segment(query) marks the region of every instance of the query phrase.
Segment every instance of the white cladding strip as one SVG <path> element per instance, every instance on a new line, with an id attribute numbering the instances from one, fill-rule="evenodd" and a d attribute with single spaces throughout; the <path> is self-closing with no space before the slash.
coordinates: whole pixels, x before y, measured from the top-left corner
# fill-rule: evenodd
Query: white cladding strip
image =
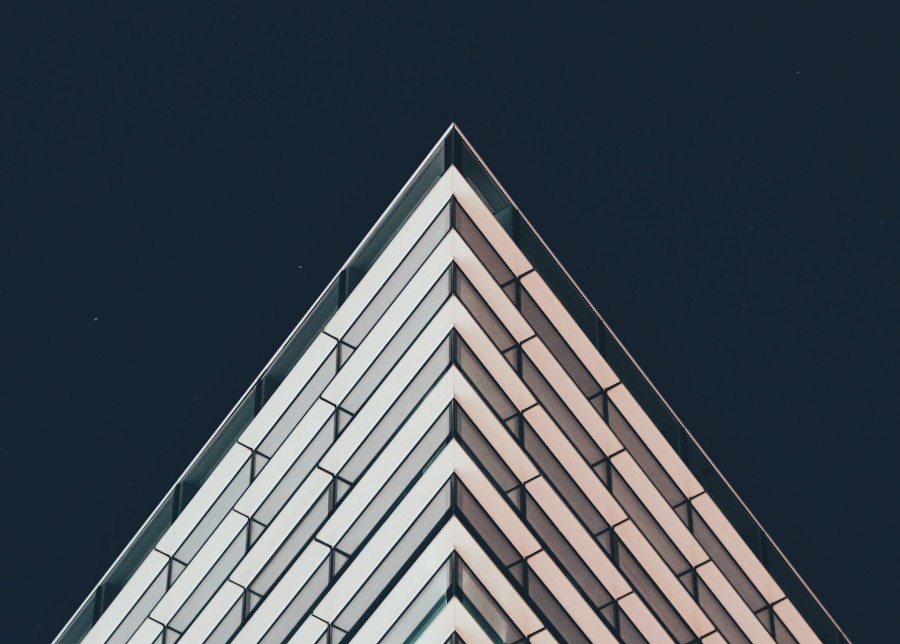
<path id="1" fill-rule="evenodd" d="M 322 398 L 339 405 L 395 335 L 397 331 L 423 299 L 440 276 L 452 262 L 454 242 L 452 235 L 447 234 L 385 312 L 350 358 L 323 392 Z"/>
<path id="2" fill-rule="evenodd" d="M 583 393 L 548 349 L 540 338 L 535 337 L 522 344 L 522 348 L 560 398 L 572 412 L 594 441 L 607 456 L 615 453 L 623 449 L 621 443 Z"/>
<path id="3" fill-rule="evenodd" d="M 243 644 L 256 643 L 272 626 L 329 555 L 331 550 L 326 546 L 314 541 L 307 546 L 278 583 L 237 634 L 231 644 Z"/>
<path id="4" fill-rule="evenodd" d="M 335 443 L 321 460 L 320 467 L 329 472 L 339 472 L 407 386 L 414 378 L 418 370 L 441 344 L 453 327 L 454 306 L 452 297 L 440 309 L 360 410 Z"/>
<path id="5" fill-rule="evenodd" d="M 452 195 L 452 177 L 447 171 L 429 192 L 382 252 L 376 261 L 325 327 L 325 332 L 340 339 L 350 328 L 369 303 L 373 294 L 377 293 L 448 201 Z"/>
<path id="6" fill-rule="evenodd" d="M 328 632 L 328 624 L 317 618 L 313 617 L 304 621 L 289 641 L 289 644 L 307 644 L 320 642 L 318 640 Z"/>
<path id="7" fill-rule="evenodd" d="M 453 550 L 454 542 L 454 525 L 449 521 L 432 540 L 412 565 L 379 604 L 357 632 L 352 641 L 356 641 L 368 643 L 380 641 L 396 620 L 443 565 Z"/>
<path id="8" fill-rule="evenodd" d="M 771 636 L 716 565 L 711 561 L 698 567 L 696 571 L 745 635 L 754 643 L 774 642 Z"/>
<path id="9" fill-rule="evenodd" d="M 696 635 L 702 636 L 716 630 L 704 612 L 632 521 L 628 521 L 613 528 L 616 533 L 645 569 L 656 585 L 669 600 L 672 605 Z"/>
<path id="10" fill-rule="evenodd" d="M 763 596 L 768 603 L 773 603 L 784 597 L 783 592 L 743 539 L 724 515 L 708 494 L 705 493 L 691 501 L 693 507 L 707 524 Z"/>
<path id="11" fill-rule="evenodd" d="M 321 400 L 317 400 L 287 437 L 235 505 L 235 510 L 249 517 L 253 516 L 290 469 L 305 449 L 316 436 L 319 430 L 335 410 L 333 406 Z"/>
<path id="12" fill-rule="evenodd" d="M 336 546 L 341 539 L 365 510 L 429 429 L 453 398 L 454 376 L 448 370 L 426 396 L 403 426 L 330 516 L 317 535 L 318 540 L 331 546 Z"/>
<path id="13" fill-rule="evenodd" d="M 323 598 L 314 609 L 313 614 L 329 623 L 333 622 L 350 599 L 375 570 L 380 563 L 453 473 L 453 452 L 445 448 L 435 459 L 400 503 L 352 560 Z"/>
<path id="14" fill-rule="evenodd" d="M 451 174 L 453 194 L 459 203 L 478 227 L 487 240 L 494 248 L 516 276 L 522 275 L 532 269 L 532 265 L 502 227 L 462 174 L 455 167 L 451 167 L 447 174 Z"/>
<path id="15" fill-rule="evenodd" d="M 238 473 L 251 456 L 251 451 L 246 447 L 240 444 L 235 444 L 226 454 L 186 507 L 156 545 L 156 549 L 170 556 L 174 555 L 182 544 L 190 535 L 231 481 Z"/>
<path id="16" fill-rule="evenodd" d="M 320 333 L 297 362 L 238 439 L 239 443 L 253 449 L 257 448 L 297 396 L 303 389 L 335 347 L 337 343 L 334 339 Z"/>
<path id="17" fill-rule="evenodd" d="M 158 639 L 161 635 L 164 627 L 160 624 L 152 620 L 145 620 L 130 639 L 128 644 L 156 644 L 159 640 Z M 88 641 L 86 637 L 82 642 Z"/>
<path id="18" fill-rule="evenodd" d="M 297 525 L 331 483 L 333 477 L 319 469 L 314 469 L 297 490 L 282 510 L 254 544 L 230 576 L 233 582 L 243 587 L 249 587 L 252 582 L 269 562 Z"/>
<path id="19" fill-rule="evenodd" d="M 562 336 L 602 388 L 607 389 L 619 381 L 618 377 L 608 364 L 588 337 L 536 271 L 520 278 L 521 284 L 540 307 L 551 323 Z"/>
<path id="20" fill-rule="evenodd" d="M 152 618 L 164 624 L 168 623 L 207 575 L 228 547 L 248 523 L 247 517 L 233 511 L 228 514 L 160 601 L 151 613 Z"/>
<path id="21" fill-rule="evenodd" d="M 106 642 L 128 615 L 163 569 L 168 565 L 169 557 L 155 550 L 150 552 L 133 574 L 123 588 L 82 641 L 85 644 L 92 644 Z"/>
<path id="22" fill-rule="evenodd" d="M 659 524 L 663 530 L 692 566 L 697 566 L 708 560 L 709 556 L 694 536 L 633 458 L 628 452 L 621 452 L 610 459 L 613 464 L 625 481 L 632 489 Z"/>
<path id="23" fill-rule="evenodd" d="M 203 609 L 182 637 L 177 641 L 181 644 L 204 644 L 215 630 L 225 618 L 237 602 L 242 600 L 243 588 L 227 580 L 222 587 Z"/>
<path id="24" fill-rule="evenodd" d="M 427 644 L 443 644 L 452 636 L 455 630 L 455 607 L 456 597 L 449 600 L 443 607 L 437 615 L 433 617 L 425 629 L 417 636 L 417 643 L 420 642 Z M 486 639 L 486 644 L 490 643 L 490 639 Z M 477 640 L 481 642 L 485 640 Z"/>

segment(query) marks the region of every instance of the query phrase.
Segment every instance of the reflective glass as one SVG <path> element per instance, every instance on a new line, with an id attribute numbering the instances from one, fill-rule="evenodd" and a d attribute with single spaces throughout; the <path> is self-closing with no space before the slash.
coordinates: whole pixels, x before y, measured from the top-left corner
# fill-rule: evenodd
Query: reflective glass
<path id="1" fill-rule="evenodd" d="M 549 621 L 548 626 L 552 626 L 560 635 L 560 641 L 568 643 L 589 643 L 590 641 L 577 625 L 567 612 L 534 571 L 529 568 L 528 582 L 527 586 L 529 596 L 541 610 Z"/>
<path id="2" fill-rule="evenodd" d="M 684 501 L 684 496 L 653 454 L 637 434 L 612 401 L 606 400 L 607 422 L 610 428 L 622 444 L 629 452 L 662 494 L 668 503 L 673 506 Z M 596 407 L 601 398 L 596 398 L 592 400 Z"/>
<path id="3" fill-rule="evenodd" d="M 427 536 L 436 528 L 447 515 L 451 505 L 451 486 L 449 480 L 428 504 L 373 572 L 364 582 L 332 624 L 349 633 L 356 625 L 370 606 L 375 604 L 390 588 L 404 565 L 427 540 Z"/>
<path id="4" fill-rule="evenodd" d="M 251 584 L 250 589 L 257 594 L 265 596 L 274 584 L 300 553 L 328 516 L 329 508 L 329 491 L 325 490 L 317 500 Z"/>
<path id="5" fill-rule="evenodd" d="M 271 644 L 285 642 L 295 628 L 300 624 L 311 609 L 318 598 L 322 595 L 329 585 L 329 563 L 326 558 L 320 565 L 261 640 L 260 643 Z"/>
<path id="6" fill-rule="evenodd" d="M 232 541 L 225 551 L 188 598 L 170 622 L 169 626 L 181 632 L 185 632 L 190 624 L 237 565 L 246 552 L 247 546 L 247 529 L 246 525 Z"/>
<path id="7" fill-rule="evenodd" d="M 455 229 L 489 272 L 499 284 L 504 284 L 516 277 L 491 244 L 487 240 L 481 231 L 462 207 L 456 202 L 455 207 Z"/>
<path id="8" fill-rule="evenodd" d="M 525 637 L 516 625 L 499 605 L 466 563 L 461 558 L 456 557 L 458 569 L 457 576 L 460 595 L 465 606 L 473 613 L 481 617 L 488 633 L 494 637 L 495 641 L 509 643 L 521 641 Z"/>
<path id="9" fill-rule="evenodd" d="M 338 543 L 338 549 L 352 555 L 366 536 L 375 531 L 381 522 L 402 499 L 404 494 L 419 476 L 425 467 L 446 441 L 450 433 L 449 420 L 449 408 L 448 407 L 433 424 L 419 442 L 407 456 L 355 521 L 350 529 Z"/>
<path id="10" fill-rule="evenodd" d="M 527 522 L 536 532 L 545 545 L 547 550 L 556 561 L 561 569 L 570 575 L 577 585 L 585 594 L 587 599 L 595 608 L 609 603 L 613 599 L 573 547 L 531 495 L 526 493 L 525 514 Z"/>
<path id="11" fill-rule="evenodd" d="M 325 389 L 336 373 L 337 369 L 337 349 L 335 348 L 319 367 L 315 373 L 273 427 L 259 446 L 257 450 L 266 456 L 271 457 L 277 449 L 296 426 Z"/>
<path id="12" fill-rule="evenodd" d="M 549 383 L 529 356 L 523 353 L 521 357 L 522 361 L 522 377 L 540 403 L 589 464 L 596 463 L 605 457 L 603 453 L 575 416 Z"/>
<path id="13" fill-rule="evenodd" d="M 432 222 L 427 229 L 377 293 L 372 299 L 341 340 L 357 348 L 369 332 L 426 260 L 450 228 L 450 204 L 448 203 Z"/>
<path id="14" fill-rule="evenodd" d="M 690 568 L 690 565 L 663 529 L 620 474 L 614 465 L 611 469 L 611 482 L 610 489 L 613 495 L 628 515 L 676 575 L 681 573 Z"/>
<path id="15" fill-rule="evenodd" d="M 515 340 L 503 324 L 468 279 L 462 270 L 456 269 L 456 295 L 490 338 L 501 353 L 515 344 Z"/>
<path id="16" fill-rule="evenodd" d="M 264 525 L 268 525 L 289 500 L 294 493 L 313 470 L 334 441 L 334 415 L 332 414 L 318 430 L 315 437 L 309 443 L 253 516 L 254 520 Z"/>
<path id="17" fill-rule="evenodd" d="M 249 486 L 251 477 L 251 461 L 249 457 L 246 462 L 190 534 L 175 553 L 175 558 L 184 563 L 189 563 L 219 524 L 230 511 Z"/>
<path id="18" fill-rule="evenodd" d="M 437 613 L 447 604 L 449 592 L 452 584 L 452 576 L 451 561 L 449 557 L 435 573 L 380 641 L 387 643 L 402 642 L 415 642 Z"/>
<path id="19" fill-rule="evenodd" d="M 131 610 L 119 625 L 108 640 L 109 644 L 117 644 L 127 642 L 147 617 L 165 593 L 167 588 L 168 567 L 165 565 Z"/>
<path id="20" fill-rule="evenodd" d="M 560 334 L 525 288 L 520 290 L 520 309 L 522 314 L 550 351 L 582 391 L 586 397 L 590 397 L 602 391 L 602 389 L 573 350 Z"/>
<path id="21" fill-rule="evenodd" d="M 449 365 L 450 359 L 449 351 L 450 343 L 448 338 L 439 346 L 388 411 L 376 425 L 339 473 L 342 478 L 348 481 L 355 482 L 372 461 L 376 458 L 392 435 L 398 430 Z"/>
<path id="22" fill-rule="evenodd" d="M 371 394 L 389 373 L 401 357 L 413 343 L 450 294 L 451 287 L 450 270 L 443 273 L 427 294 L 393 336 L 378 356 L 339 405 L 353 414 L 357 413 Z"/>
<path id="23" fill-rule="evenodd" d="M 609 525 L 603 518 L 588 498 L 550 451 L 532 428 L 528 422 L 524 422 L 523 446 L 550 483 L 555 487 L 560 495 L 569 505 L 574 513 L 585 525 L 590 534 L 595 535 L 608 529 Z"/>
<path id="24" fill-rule="evenodd" d="M 619 568 L 633 586 L 648 607 L 657 617 L 661 623 L 672 635 L 679 642 L 695 641 L 695 636 L 681 618 L 677 611 L 673 608 L 667 599 L 647 574 L 627 548 L 618 540 L 616 547 Z"/>
<path id="25" fill-rule="evenodd" d="M 518 411 L 500 387 L 461 337 L 457 336 L 457 348 L 456 359 L 458 366 L 472 384 L 473 388 L 478 391 L 500 419 L 507 419 Z"/>

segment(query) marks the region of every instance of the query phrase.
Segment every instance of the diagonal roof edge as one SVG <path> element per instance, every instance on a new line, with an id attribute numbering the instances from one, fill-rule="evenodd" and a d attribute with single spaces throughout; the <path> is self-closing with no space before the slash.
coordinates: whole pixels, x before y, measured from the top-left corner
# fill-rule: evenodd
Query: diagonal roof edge
<path id="1" fill-rule="evenodd" d="M 823 629 L 823 619 L 810 619 L 809 610 L 817 610 L 835 631 L 833 639 L 850 640 L 806 583 L 641 368 L 455 123 L 451 123 L 337 272 L 164 497 L 53 641 L 67 641 L 92 625 L 112 601 L 123 584 L 185 506 L 312 341 L 444 171 L 455 165 L 537 268 L 552 286 L 574 290 L 572 294 L 558 293 L 559 298 L 580 325 L 586 320 L 574 308 L 586 308 L 592 320 L 584 330 L 632 392 L 669 442 L 714 499 L 754 553 L 796 603 L 796 591 L 805 592 L 812 601 L 797 606 L 818 632 Z M 741 518 L 750 518 L 755 539 L 741 528 Z M 522 222 L 529 236 L 530 250 L 523 244 Z M 670 416 L 676 427 L 660 421 L 660 413 Z M 785 566 L 773 569 L 779 557 Z M 536 251 L 546 257 L 532 256 Z M 710 468 L 713 478 L 703 469 Z"/>

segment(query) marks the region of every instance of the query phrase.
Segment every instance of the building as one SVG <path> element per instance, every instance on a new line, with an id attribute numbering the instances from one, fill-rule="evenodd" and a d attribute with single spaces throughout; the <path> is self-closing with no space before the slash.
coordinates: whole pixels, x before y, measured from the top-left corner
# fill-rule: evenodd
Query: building
<path id="1" fill-rule="evenodd" d="M 450 128 L 59 636 L 58 642 L 343 642 L 513 642 L 663 641 L 846 642 L 845 636 L 647 379 L 455 126 Z"/>

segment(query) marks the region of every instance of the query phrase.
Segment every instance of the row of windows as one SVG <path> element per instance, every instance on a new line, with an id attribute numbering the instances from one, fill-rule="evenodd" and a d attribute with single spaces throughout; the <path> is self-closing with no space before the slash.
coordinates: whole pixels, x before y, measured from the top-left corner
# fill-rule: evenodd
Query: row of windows
<path id="1" fill-rule="evenodd" d="M 177 581 L 177 577 L 294 430 L 366 338 L 452 226 L 475 251 L 483 263 L 580 389 L 679 514 L 730 578 L 744 598 L 770 631 L 784 630 L 778 618 L 699 517 L 600 386 L 461 207 L 452 202 L 441 211 L 312 377 L 258 446 L 172 558 L 163 582 L 155 581 L 145 600 Z M 243 529 L 169 624 L 173 633 L 183 632 L 253 544 L 259 538 L 387 377 L 452 291 L 461 300 L 538 401 L 579 450 L 587 462 L 723 633 L 739 632 L 722 607 L 614 467 L 611 457 L 603 452 L 461 270 L 445 270 L 342 400 L 332 402 L 334 409 Z M 609 525 L 542 442 L 519 409 L 463 340 L 452 334 L 339 471 L 279 551 L 247 589 L 240 611 L 241 621 L 256 608 L 334 508 L 370 466 L 450 361 L 458 365 L 554 486 L 621 569 L 640 578 L 640 567 Z M 599 583 L 591 583 L 577 559 L 566 554 L 567 542 L 548 531 L 548 522 L 527 508 L 539 507 L 507 469 L 496 482 L 531 525 L 544 525 L 542 539 L 558 544 L 551 551 L 570 576 L 581 575 L 579 587 L 613 630 L 623 635 L 634 628 Z M 691 639 L 691 632 L 649 577 L 639 593 L 678 640 Z M 373 527 L 371 514 L 334 549 L 327 579 L 332 580 L 365 540 L 364 529 Z M 386 513 L 401 497 L 402 477 L 378 494 Z M 335 627 L 351 632 L 352 611 Z M 470 440 L 477 443 L 478 428 L 469 421 Z M 419 469 L 411 461 L 403 476 L 413 476 Z M 491 461 L 489 451 L 482 446 L 481 464 Z M 453 423 L 461 437 L 465 416 Z M 497 472 L 503 472 L 502 459 L 494 458 Z M 225 621 L 237 623 L 232 610 Z"/>

